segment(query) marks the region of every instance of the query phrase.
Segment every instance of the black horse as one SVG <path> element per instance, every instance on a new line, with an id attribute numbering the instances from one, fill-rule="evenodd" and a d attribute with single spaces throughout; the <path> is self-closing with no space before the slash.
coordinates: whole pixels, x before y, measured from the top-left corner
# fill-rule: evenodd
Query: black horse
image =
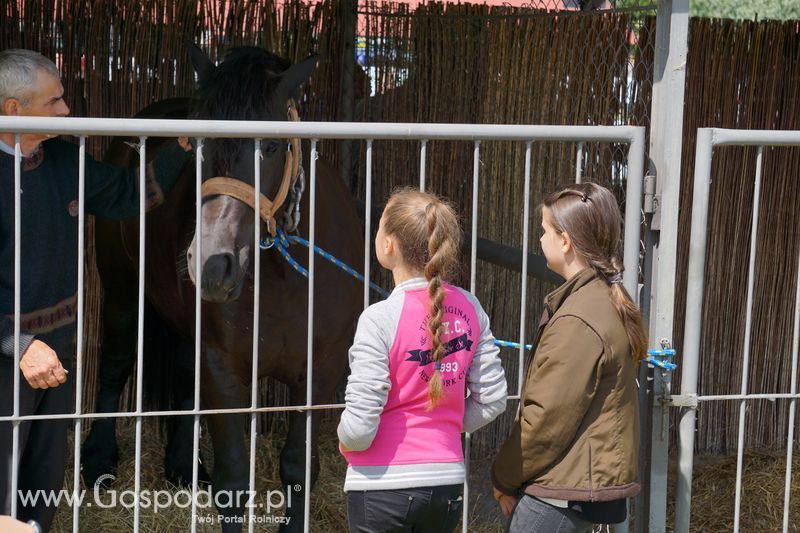
<path id="1" fill-rule="evenodd" d="M 261 252 L 258 375 L 273 377 L 288 385 L 291 405 L 306 404 L 308 283 L 275 250 L 261 251 L 253 246 L 254 223 L 262 223 L 262 235 L 281 224 L 279 212 L 257 216 L 245 193 L 254 185 L 254 142 L 249 139 L 206 139 L 202 151 L 203 192 L 201 250 L 202 325 L 201 400 L 203 409 L 248 407 L 251 378 L 254 275 L 253 255 Z M 233 49 L 217 67 L 197 47 L 189 50 L 199 82 L 187 116 L 194 119 L 287 120 L 287 102 L 311 73 L 317 60 L 313 57 L 295 65 L 258 47 Z M 183 340 L 182 346 L 190 347 L 194 338 L 195 281 L 195 165 L 189 165 L 163 204 L 147 214 L 145 289 L 149 305 Z M 129 369 L 136 340 L 136 279 L 138 220 L 97 222 L 97 257 L 105 292 L 103 360 L 114 361 L 114 369 L 102 371 L 97 411 L 114 411 L 124 380 L 120 369 Z M 361 287 L 333 265 L 317 260 L 314 290 L 315 308 L 313 338 L 313 403 L 329 402 L 346 366 L 346 353 L 361 304 Z M 317 166 L 316 242 L 348 264 L 361 264 L 364 252 L 361 225 L 350 193 L 334 169 L 319 158 Z M 213 491 L 243 491 L 247 490 L 249 456 L 245 448 L 246 414 L 206 416 L 214 450 Z M 279 459 L 282 485 L 297 488 L 285 513 L 291 518 L 284 530 L 302 530 L 305 486 L 305 414 L 296 411 L 289 415 L 289 431 Z M 285 192 L 284 176 L 295 179 L 302 170 L 286 161 L 301 150 L 298 142 L 287 152 L 285 139 L 262 140 L 261 190 L 271 201 Z M 113 422 L 97 422 L 84 446 L 84 478 L 87 483 L 116 462 Z M 319 410 L 312 416 L 312 485 L 320 469 L 315 445 Z M 171 438 L 168 456 L 185 457 L 191 441 Z M 308 237 L 309 204 L 305 198 L 300 204 L 299 235 Z M 175 103 L 149 110 L 148 115 L 174 116 L 183 114 Z M 191 480 L 191 462 L 172 466 L 175 476 Z M 184 380 L 182 408 L 191 408 L 191 378 Z M 176 434 L 190 434 L 191 417 L 180 417 Z M 235 518 L 244 512 L 242 504 L 220 509 L 221 514 Z M 239 531 L 242 525 L 234 520 L 222 522 L 222 531 Z M 294 248 L 294 257 L 305 266 L 307 250 Z M 308 146 L 303 146 L 303 167 L 308 168 Z M 178 376 L 192 376 L 190 365 Z M 150 156 L 156 150 L 154 141 L 147 146 Z M 177 353 L 187 352 L 191 362 L 191 349 L 177 348 Z M 130 150 L 125 159 L 136 160 Z"/>

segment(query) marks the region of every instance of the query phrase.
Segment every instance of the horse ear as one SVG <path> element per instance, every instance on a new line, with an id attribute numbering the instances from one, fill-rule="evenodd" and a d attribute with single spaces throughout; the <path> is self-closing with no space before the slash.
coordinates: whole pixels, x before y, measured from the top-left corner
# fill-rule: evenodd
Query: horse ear
<path id="1" fill-rule="evenodd" d="M 293 65 L 281 74 L 281 80 L 274 94 L 282 101 L 288 100 L 296 92 L 300 85 L 309 79 L 319 59 L 319 54 L 314 54 L 299 63 Z"/>
<path id="2" fill-rule="evenodd" d="M 186 43 L 189 53 L 191 62 L 195 71 L 200 79 L 205 79 L 209 76 L 216 70 L 216 66 L 202 50 L 195 44 L 187 41 Z"/>

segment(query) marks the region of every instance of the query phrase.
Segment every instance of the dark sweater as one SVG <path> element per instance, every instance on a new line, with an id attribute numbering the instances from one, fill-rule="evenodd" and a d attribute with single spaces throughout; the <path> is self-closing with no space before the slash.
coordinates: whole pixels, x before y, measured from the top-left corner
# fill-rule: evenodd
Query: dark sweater
<path id="1" fill-rule="evenodd" d="M 60 358 L 72 358 L 77 308 L 78 177 L 79 154 L 77 146 L 60 139 L 51 139 L 43 143 L 40 164 L 28 170 L 24 164 L 21 179 L 22 196 L 21 248 L 21 316 L 20 354 L 24 353 L 34 338 L 40 339 L 54 349 Z M 0 151 L 0 358 L 14 357 L 14 157 Z M 138 168 L 128 169 L 98 162 L 87 155 L 85 159 L 85 212 L 107 218 L 121 219 L 139 215 Z M 152 168 L 155 179 L 165 193 L 171 189 L 185 163 L 192 157 L 172 141 L 156 155 Z"/>

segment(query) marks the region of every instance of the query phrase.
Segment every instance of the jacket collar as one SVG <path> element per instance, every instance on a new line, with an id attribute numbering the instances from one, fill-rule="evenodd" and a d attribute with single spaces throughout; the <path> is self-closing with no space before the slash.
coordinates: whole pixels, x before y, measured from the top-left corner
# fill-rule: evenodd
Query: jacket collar
<path id="1" fill-rule="evenodd" d="M 403 282 L 395 286 L 391 294 L 400 293 L 405 291 L 427 287 L 428 283 L 424 277 L 414 277 Z"/>
<path id="2" fill-rule="evenodd" d="M 569 296 L 598 277 L 596 271 L 591 267 L 587 267 L 576 274 L 564 283 L 558 288 L 545 297 L 545 303 L 551 316 L 555 313 Z"/>

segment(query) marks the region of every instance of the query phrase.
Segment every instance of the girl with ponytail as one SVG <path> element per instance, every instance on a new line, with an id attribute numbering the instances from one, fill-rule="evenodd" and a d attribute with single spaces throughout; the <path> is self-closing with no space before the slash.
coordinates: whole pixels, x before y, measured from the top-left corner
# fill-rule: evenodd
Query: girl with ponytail
<path id="1" fill-rule="evenodd" d="M 615 198 L 609 190 L 592 182 L 565 187 L 547 196 L 542 204 L 542 248 L 549 268 L 567 281 L 546 297 L 533 357 L 526 374 L 517 421 L 491 467 L 495 496 L 509 521 L 509 532 L 589 532 L 593 525 L 624 522 L 627 511 L 626 499 L 638 493 L 637 466 L 639 434 L 636 377 L 636 364 L 645 354 L 648 344 L 640 311 L 622 284 L 623 265 L 621 259 L 622 218 Z"/>
<path id="2" fill-rule="evenodd" d="M 505 377 L 486 313 L 472 294 L 449 283 L 457 267 L 461 233 L 456 214 L 446 202 L 432 194 L 406 189 L 393 193 L 383 211 L 375 241 L 375 252 L 380 264 L 392 272 L 395 288 L 388 298 L 367 308 L 361 316 L 349 355 L 351 372 L 345 394 L 345 408 L 338 427 L 340 448 L 348 463 L 344 489 L 347 493 L 350 532 L 413 531 L 453 531 L 460 519 L 465 467 L 460 435 L 464 431 L 474 432 L 504 411 L 507 395 Z"/>

